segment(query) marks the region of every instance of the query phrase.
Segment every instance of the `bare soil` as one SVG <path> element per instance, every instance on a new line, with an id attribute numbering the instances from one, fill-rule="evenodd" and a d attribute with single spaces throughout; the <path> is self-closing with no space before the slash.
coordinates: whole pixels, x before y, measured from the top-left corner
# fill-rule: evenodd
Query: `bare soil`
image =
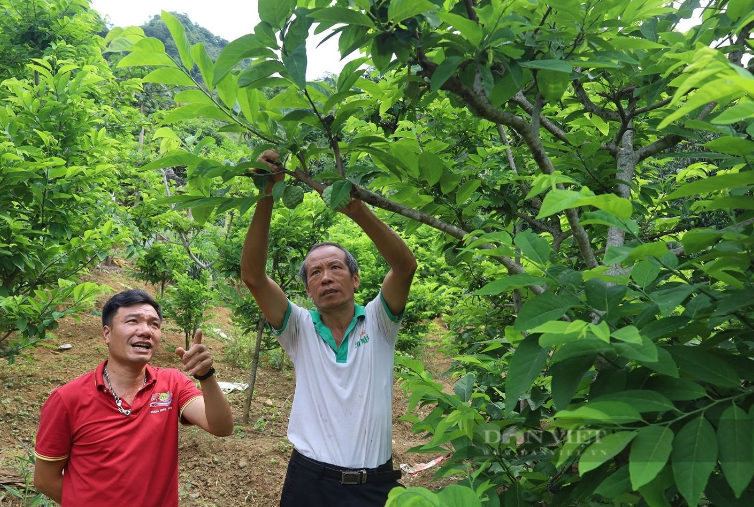
<path id="1" fill-rule="evenodd" d="M 217 438 L 195 427 L 182 427 L 179 432 L 179 494 L 181 507 L 277 506 L 292 447 L 285 436 L 295 383 L 293 370 L 280 370 L 261 363 L 257 377 L 249 424 L 242 423 L 246 392 L 236 391 L 228 395 L 237 428 L 230 437 Z M 49 347 L 39 347 L 11 365 L 0 359 L 0 484 L 22 486 L 31 467 L 23 468 L 22 461 L 33 448 L 41 406 L 53 389 L 95 368 L 107 356 L 99 313 L 93 311 L 62 320 Z M 406 453 L 407 449 L 423 443 L 422 439 L 411 432 L 410 424 L 398 419 L 406 413 L 407 398 L 398 386 L 394 386 L 393 425 L 394 466 L 430 461 L 435 455 Z M 115 264 L 92 272 L 90 280 L 110 286 L 113 290 L 98 301 L 98 310 L 112 293 L 131 287 L 140 287 L 154 293 L 154 288 L 127 276 L 127 269 Z M 223 341 L 206 336 L 203 341 L 212 351 L 219 380 L 248 383 L 248 372 L 223 361 Z M 162 344 L 151 364 L 158 366 L 177 367 L 179 362 L 173 351 L 185 338 L 168 324 L 163 332 Z M 407 486 L 439 487 L 441 482 L 432 482 L 433 468 L 411 476 L 405 474 L 402 483 Z M 227 310 L 217 309 L 210 326 L 221 329 L 232 328 Z M 24 505 L 15 500 L 0 487 L 0 505 Z M 434 355 L 429 366 L 437 372 L 444 366 L 444 360 Z M 73 346 L 70 350 L 61 351 L 56 347 L 67 342 Z"/>

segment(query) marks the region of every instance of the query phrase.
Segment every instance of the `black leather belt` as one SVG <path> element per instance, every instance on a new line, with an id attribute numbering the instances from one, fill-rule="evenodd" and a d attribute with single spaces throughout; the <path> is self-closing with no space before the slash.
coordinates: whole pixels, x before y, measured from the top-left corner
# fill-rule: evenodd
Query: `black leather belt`
<path id="1" fill-rule="evenodd" d="M 294 449 L 291 458 L 294 462 L 322 476 L 337 480 L 342 484 L 351 485 L 367 483 L 382 483 L 399 480 L 403 474 L 400 470 L 392 470 L 392 460 L 377 468 L 355 470 L 340 468 L 336 468 L 311 459 L 304 456 Z"/>

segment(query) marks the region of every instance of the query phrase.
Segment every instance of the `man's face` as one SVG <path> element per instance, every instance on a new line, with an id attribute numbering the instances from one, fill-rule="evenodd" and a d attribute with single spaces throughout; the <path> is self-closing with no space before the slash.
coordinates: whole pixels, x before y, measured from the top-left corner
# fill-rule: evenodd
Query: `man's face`
<path id="1" fill-rule="evenodd" d="M 346 263 L 345 254 L 341 249 L 330 245 L 317 248 L 311 252 L 306 260 L 307 280 L 307 295 L 311 297 L 316 307 L 321 310 L 333 309 L 343 306 L 353 304 L 355 290 L 360 284 L 358 273 L 351 274 Z"/>
<path id="2" fill-rule="evenodd" d="M 161 336 L 161 322 L 156 310 L 150 304 L 141 303 L 133 306 L 119 308 L 113 317 L 111 326 L 104 326 L 103 331 L 105 342 L 108 346 L 110 359 L 127 364 L 146 364 L 151 360 L 160 342 Z"/>

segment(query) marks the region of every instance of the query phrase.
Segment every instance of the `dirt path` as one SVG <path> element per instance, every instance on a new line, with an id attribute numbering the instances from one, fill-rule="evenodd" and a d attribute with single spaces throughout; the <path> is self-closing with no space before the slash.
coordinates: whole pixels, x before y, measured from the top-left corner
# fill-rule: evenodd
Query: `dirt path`
<path id="1" fill-rule="evenodd" d="M 250 424 L 242 425 L 242 417 L 245 392 L 233 392 L 228 397 L 233 411 L 236 427 L 232 437 L 216 438 L 194 427 L 182 427 L 179 433 L 179 493 L 181 506 L 192 507 L 277 506 L 291 447 L 285 436 L 295 383 L 292 370 L 278 370 L 261 363 L 255 387 L 256 395 L 251 406 Z M 80 316 L 80 322 L 70 318 L 64 319 L 56 332 L 57 340 L 51 345 L 70 343 L 73 347 L 65 352 L 43 346 L 31 352 L 29 360 L 20 358 L 12 366 L 0 359 L 0 479 L 13 477 L 22 482 L 18 457 L 27 455 L 27 449 L 32 449 L 42 404 L 53 389 L 95 368 L 106 356 L 99 314 L 94 312 Z M 405 414 L 406 400 L 401 389 L 394 387 L 394 462 L 411 464 L 432 459 L 435 455 L 407 454 L 406 450 L 421 443 L 421 439 L 411 433 L 409 423 L 397 420 Z M 204 341 L 213 352 L 219 380 L 248 383 L 248 372 L 223 362 L 223 342 L 207 337 Z M 179 360 L 173 353 L 174 347 L 182 345 L 183 337 L 167 325 L 162 344 L 152 363 L 156 366 L 176 366 Z M 119 273 L 96 273 L 97 282 L 109 284 L 116 291 L 126 287 L 143 286 Z M 403 484 L 431 487 L 431 469 L 414 476 L 404 477 Z M 0 505 L 11 505 L 9 496 L 4 499 L 0 487 Z M 223 327 L 231 323 L 215 320 L 212 325 Z"/>

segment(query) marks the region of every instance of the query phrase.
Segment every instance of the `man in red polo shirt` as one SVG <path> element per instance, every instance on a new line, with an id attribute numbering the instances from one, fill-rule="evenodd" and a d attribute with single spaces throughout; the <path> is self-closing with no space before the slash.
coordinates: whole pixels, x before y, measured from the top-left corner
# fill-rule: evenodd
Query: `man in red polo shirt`
<path id="1" fill-rule="evenodd" d="M 53 391 L 42 409 L 35 450 L 36 458 L 34 482 L 37 489 L 65 507 L 111 506 L 178 507 L 178 465 L 177 442 L 178 421 L 199 426 L 213 435 L 224 436 L 232 434 L 233 422 L 230 407 L 214 376 L 213 360 L 198 331 L 189 350 L 176 349 L 185 371 L 201 382 L 201 392 L 187 376 L 175 369 L 148 366 L 160 342 L 162 316 L 159 304 L 143 290 L 128 290 L 113 296 L 104 306 L 102 315 L 104 339 L 108 349 L 108 358 L 94 370 Z"/>

